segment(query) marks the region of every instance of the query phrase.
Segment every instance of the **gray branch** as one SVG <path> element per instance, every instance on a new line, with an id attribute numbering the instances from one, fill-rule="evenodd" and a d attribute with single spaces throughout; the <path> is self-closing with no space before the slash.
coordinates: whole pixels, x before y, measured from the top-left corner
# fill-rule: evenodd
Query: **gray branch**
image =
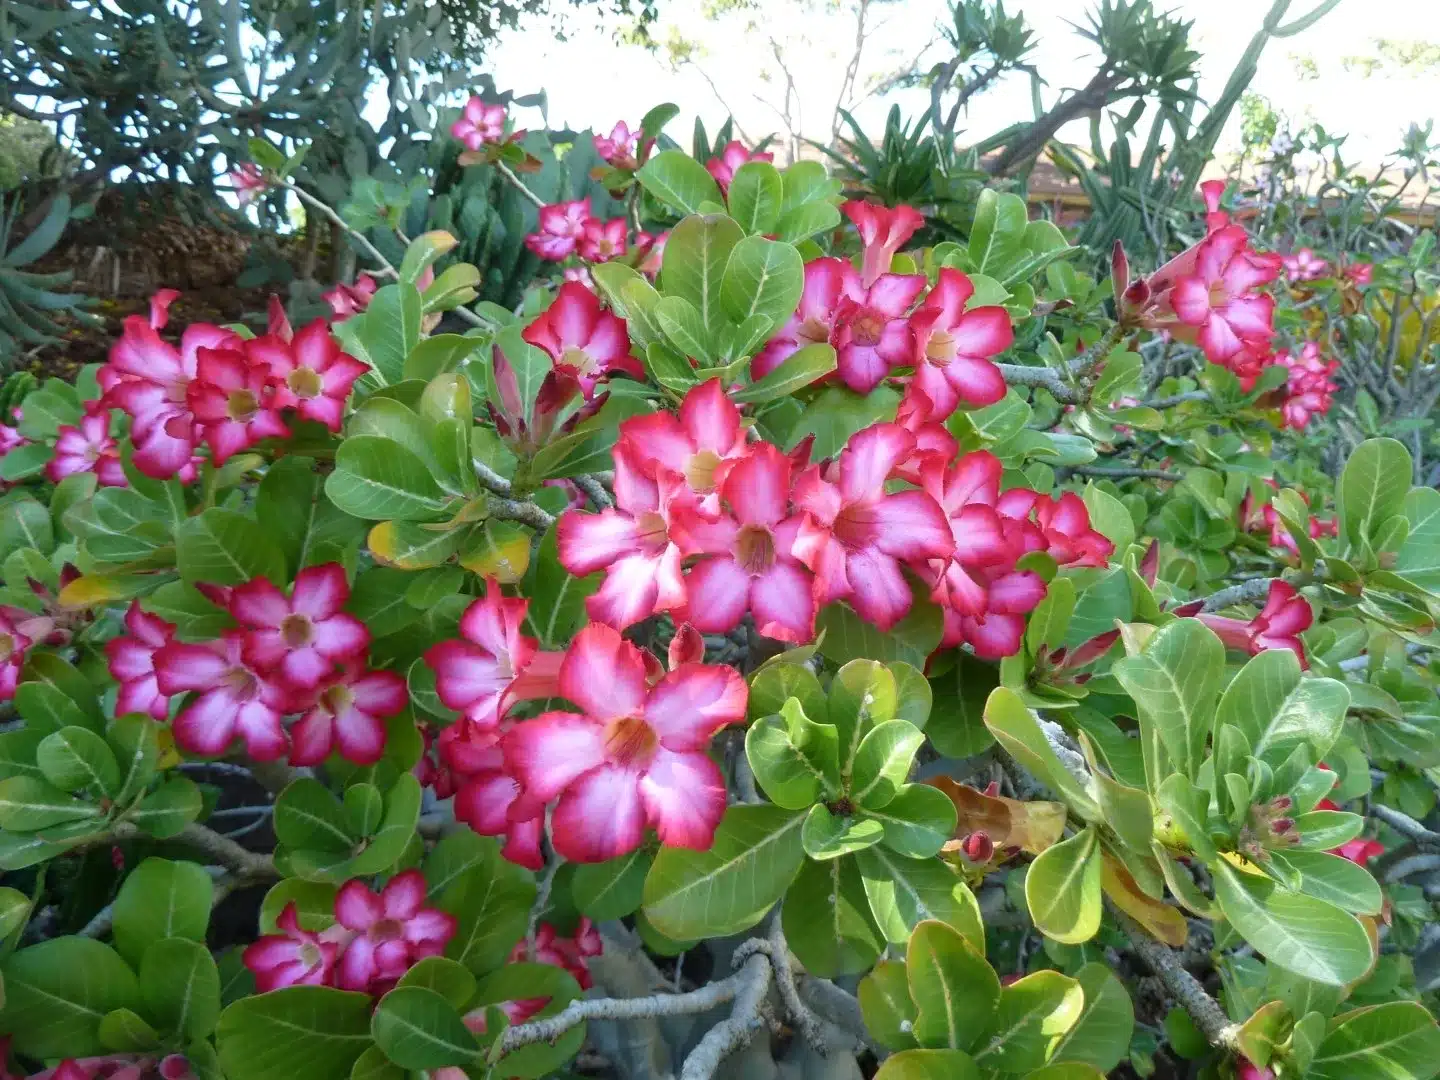
<path id="1" fill-rule="evenodd" d="M 1440 852 L 1440 834 L 1427 828 L 1419 822 L 1405 814 L 1382 804 L 1371 804 L 1370 815 L 1405 836 L 1416 844 L 1417 848 L 1429 852 Z"/>
<path id="2" fill-rule="evenodd" d="M 997 365 L 1008 385 L 1044 388 L 1058 401 L 1065 404 L 1080 405 L 1088 403 L 1093 385 L 1093 375 L 1100 364 L 1119 343 L 1125 332 L 1125 326 L 1117 321 L 1084 353 L 1070 361 L 1061 369 L 1048 367 L 1004 364 Z"/>
<path id="3" fill-rule="evenodd" d="M 1209 995 L 1200 982 L 1184 967 L 1178 954 L 1168 946 L 1152 937 L 1131 917 L 1111 906 L 1112 913 L 1123 930 L 1127 933 L 1136 952 L 1159 978 L 1174 999 L 1190 1016 L 1198 1029 L 1212 1046 L 1233 1052 L 1239 1050 L 1239 1025 L 1231 1022 L 1219 1003 Z"/>
<path id="4" fill-rule="evenodd" d="M 586 474 L 582 474 L 571 478 L 573 483 L 583 491 L 597 510 L 602 510 L 612 508 L 614 504 L 610 495 L 596 477 Z"/>
<path id="5" fill-rule="evenodd" d="M 213 862 L 230 870 L 242 881 L 274 880 L 280 877 L 271 855 L 249 851 L 237 843 L 201 825 L 190 824 L 172 839 L 193 848 L 205 855 Z M 152 839 L 132 823 L 121 821 L 112 828 L 111 837 L 116 840 Z"/>
<path id="6" fill-rule="evenodd" d="M 710 1080 L 722 1060 L 734 1051 L 748 1044 L 765 1024 L 762 1012 L 771 979 L 772 963 L 758 951 L 747 958 L 737 975 L 739 979 L 730 1018 L 717 1025 L 708 1032 L 685 1059 L 679 1080 Z"/>

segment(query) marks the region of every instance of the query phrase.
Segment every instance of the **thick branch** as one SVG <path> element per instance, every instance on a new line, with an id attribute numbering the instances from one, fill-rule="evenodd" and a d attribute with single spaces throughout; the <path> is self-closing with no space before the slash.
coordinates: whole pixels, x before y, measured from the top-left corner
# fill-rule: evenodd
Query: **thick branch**
<path id="1" fill-rule="evenodd" d="M 1014 166 L 1025 163 L 1037 155 L 1061 127 L 1079 116 L 1104 108 L 1109 102 L 1112 91 L 1119 86 L 1123 77 L 1103 68 L 1095 74 L 1087 85 L 1050 109 L 1046 114 L 1024 128 L 1023 133 L 992 161 L 982 166 L 993 176 L 1003 176 Z"/>
<path id="2" fill-rule="evenodd" d="M 780 914 L 778 909 L 771 917 L 767 938 L 746 943 L 749 947 L 768 956 L 774 969 L 777 991 L 792 1023 L 813 1050 L 824 1056 L 828 1050 L 821 1021 L 799 997 L 794 971 L 790 961 L 790 951 L 782 929 Z"/>
<path id="3" fill-rule="evenodd" d="M 497 496 L 492 496 L 487 502 L 486 507 L 487 515 L 493 519 L 515 521 L 543 532 L 556 521 L 553 516 L 535 503 Z"/>
<path id="4" fill-rule="evenodd" d="M 1129 936 L 1136 952 L 1159 978 L 1176 1001 L 1190 1016 L 1198 1029 L 1212 1046 L 1234 1052 L 1239 1050 L 1238 1036 L 1240 1025 L 1231 1022 L 1219 1003 L 1209 995 L 1200 982 L 1184 967 L 1175 951 L 1152 937 L 1131 917 L 1112 907 L 1112 913 L 1121 927 Z"/>
<path id="5" fill-rule="evenodd" d="M 1003 364 L 997 365 L 1008 385 L 1045 388 L 1060 403 L 1080 405 L 1088 402 L 1092 387 L 1092 376 L 1099 365 L 1119 343 L 1125 332 L 1125 326 L 1117 320 L 1094 345 L 1060 369 L 1050 367 Z"/>
<path id="6" fill-rule="evenodd" d="M 214 863 L 228 868 L 240 879 L 261 880 L 276 879 L 280 876 L 270 855 L 249 851 L 237 843 L 201 825 L 191 824 L 173 838 L 205 855 Z M 130 822 L 118 822 L 112 830 L 112 837 L 117 840 L 151 839 L 148 835 Z"/>
<path id="7" fill-rule="evenodd" d="M 1210 401 L 1210 394 L 1203 390 L 1195 390 L 1181 393 L 1140 403 L 1144 406 L 1159 410 L 1190 402 Z"/>
<path id="8" fill-rule="evenodd" d="M 1271 584 L 1276 581 L 1287 581 L 1298 588 L 1315 580 L 1316 576 L 1313 571 L 1293 574 L 1288 577 L 1265 577 L 1255 578 L 1227 588 L 1213 594 L 1204 601 L 1202 611 L 1209 613 L 1242 603 L 1259 603 L 1267 598 Z"/>
<path id="9" fill-rule="evenodd" d="M 612 508 L 614 504 L 610 496 L 598 479 L 588 474 L 582 474 L 571 478 L 575 485 L 583 491 L 597 510 L 602 510 Z"/>
<path id="10" fill-rule="evenodd" d="M 679 1080 L 708 1080 L 713 1076 L 721 1061 L 732 1052 L 748 1044 L 765 1022 L 761 1012 L 768 991 L 772 967 L 765 957 L 757 953 L 748 958 L 738 974 L 740 979 L 730 1018 L 710 1030 L 685 1059 Z"/>
<path id="11" fill-rule="evenodd" d="M 1119 479 L 1152 479 L 1173 482 L 1178 482 L 1183 479 L 1182 474 L 1170 470 L 1139 468 L 1094 466 L 1083 465 L 1070 467 L 1069 472 L 1076 475 L 1103 477 Z"/>
<path id="12" fill-rule="evenodd" d="M 1433 852 L 1440 852 L 1440 834 L 1427 828 L 1419 822 L 1404 813 L 1381 804 L 1371 804 L 1370 815 L 1411 840 L 1422 850 Z"/>

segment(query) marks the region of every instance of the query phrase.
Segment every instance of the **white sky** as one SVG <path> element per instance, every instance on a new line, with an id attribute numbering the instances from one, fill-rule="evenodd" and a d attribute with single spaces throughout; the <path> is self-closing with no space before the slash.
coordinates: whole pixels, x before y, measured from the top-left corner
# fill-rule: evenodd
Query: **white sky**
<path id="1" fill-rule="evenodd" d="M 1351 136 L 1345 147 L 1349 159 L 1376 163 L 1397 144 L 1411 121 L 1423 123 L 1440 113 L 1440 73 L 1379 72 L 1366 78 L 1341 66 L 1345 56 L 1377 55 L 1373 42 L 1380 38 L 1440 43 L 1440 3 L 1435 0 L 1343 0 L 1336 9 L 1299 35 L 1269 41 L 1250 89 L 1268 97 L 1279 111 Z M 608 130 L 618 118 L 635 124 L 650 106 L 669 99 L 683 110 L 666 131 L 686 145 L 697 111 L 711 130 L 727 115 L 697 72 L 686 69 L 675 75 L 643 49 L 613 45 L 607 28 L 582 26 L 575 18 L 569 41 L 555 41 L 548 27 L 509 33 L 494 49 L 490 68 L 498 87 L 522 94 L 547 89 L 551 123 Z M 778 103 L 781 87 L 761 81 L 775 70 L 768 41 L 772 35 L 786 45 L 787 61 L 801 89 L 805 134 L 824 141 L 842 72 L 854 43 L 853 16 L 833 11 L 834 0 L 764 0 L 761 28 L 744 28 L 732 17 L 717 24 L 703 20 L 700 0 L 662 0 L 658 39 L 674 26 L 688 39 L 704 41 L 707 54 L 702 63 L 751 137 L 781 130 L 774 112 L 755 95 Z M 1174 0 L 1173 9 L 1194 22 L 1191 45 L 1201 53 L 1201 96 L 1215 96 L 1256 30 L 1271 0 Z M 1093 69 L 1085 41 L 1072 31 L 1067 20 L 1082 20 L 1089 5 L 1075 0 L 1010 0 L 1008 11 L 1023 10 L 1039 41 L 1034 58 L 1050 85 L 1044 92 L 1047 106 L 1059 88 L 1083 84 Z M 862 78 L 895 67 L 898 57 L 913 55 L 930 39 L 944 0 L 902 0 L 878 9 L 885 22 L 861 65 Z M 968 120 L 961 125 L 978 139 L 1032 115 L 1028 77 L 1017 73 L 972 103 Z M 913 116 L 923 108 L 925 91 L 900 91 L 867 103 L 857 111 L 868 130 L 878 135 L 888 105 L 899 100 Z M 1316 81 L 1297 78 L 1296 56 L 1312 59 L 1322 76 Z M 1082 122 L 1061 134 L 1070 141 L 1088 144 L 1088 131 Z M 1309 12 L 1318 0 L 1291 0 L 1290 19 Z M 1238 139 L 1238 109 L 1221 147 Z M 518 118 L 527 125 L 539 123 L 532 111 Z"/>

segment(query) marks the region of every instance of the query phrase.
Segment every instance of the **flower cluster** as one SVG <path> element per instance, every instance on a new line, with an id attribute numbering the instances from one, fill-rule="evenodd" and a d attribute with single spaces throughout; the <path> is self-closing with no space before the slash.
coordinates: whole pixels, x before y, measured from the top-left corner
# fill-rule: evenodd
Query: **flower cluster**
<path id="1" fill-rule="evenodd" d="M 299 985 L 330 986 L 379 996 L 392 988 L 412 965 L 427 957 L 440 955 L 458 927 L 454 916 L 426 905 L 426 880 L 419 870 L 408 870 L 396 875 L 377 894 L 361 879 L 350 879 L 338 890 L 334 905 L 335 924 L 319 933 L 302 929 L 295 903 L 288 903 L 276 921 L 280 934 L 264 935 L 244 950 L 243 963 L 254 975 L 259 993 Z"/>
<path id="2" fill-rule="evenodd" d="M 352 284 L 338 283 L 322 294 L 322 298 L 332 311 L 332 324 L 337 324 L 365 311 L 378 288 L 378 284 L 370 274 L 361 272 Z"/>
<path id="3" fill-rule="evenodd" d="M 1287 381 L 1283 389 L 1284 398 L 1281 404 L 1282 426 L 1298 430 L 1305 428 L 1312 416 L 1327 414 L 1333 402 L 1333 395 L 1340 387 L 1330 378 L 1339 368 L 1339 362 L 1321 360 L 1319 345 L 1312 341 L 1306 343 L 1297 355 L 1283 349 L 1275 354 L 1273 361 L 1287 369 Z"/>
<path id="4" fill-rule="evenodd" d="M 593 135 L 592 140 L 597 154 L 614 169 L 634 171 L 645 160 L 654 144 L 654 139 L 642 139 L 642 131 L 630 129 L 626 122 L 619 120 L 608 136 Z"/>
<path id="5" fill-rule="evenodd" d="M 1283 549 L 1294 555 L 1299 555 L 1298 546 L 1273 504 L 1267 503 L 1262 507 L 1257 507 L 1255 500 L 1248 491 L 1241 501 L 1238 513 L 1239 525 L 1246 532 L 1269 531 L 1269 547 Z M 1338 536 L 1338 519 L 1333 517 L 1326 519 L 1311 514 L 1308 525 L 1308 534 L 1311 540 Z M 1272 489 L 1278 491 L 1279 487 L 1275 481 L 1267 479 L 1265 483 Z M 1308 507 L 1310 499 L 1302 492 L 1297 492 L 1302 500 Z"/>
<path id="6" fill-rule="evenodd" d="M 95 473 L 100 486 L 124 487 L 129 485 L 121 463 L 118 443 L 110 432 L 110 410 L 97 401 L 85 402 L 85 413 L 77 426 L 62 425 L 58 428 L 53 457 L 46 465 L 46 477 L 56 484 L 67 476 L 89 472 Z M 194 477 L 184 477 L 185 482 Z"/>
<path id="7" fill-rule="evenodd" d="M 1287 280 L 1292 283 L 1305 282 L 1325 277 L 1329 271 L 1329 264 L 1324 258 L 1317 256 L 1311 248 L 1303 247 L 1283 257 L 1282 262 Z"/>
<path id="8" fill-rule="evenodd" d="M 340 431 L 345 404 L 355 380 L 369 370 L 365 364 L 341 351 L 324 320 L 317 320 L 291 336 L 287 326 L 251 340 L 212 324 L 191 324 L 184 332 L 178 349 L 159 337 L 172 295 L 153 304 L 150 320 L 131 315 L 98 376 L 102 390 L 101 407 L 121 409 L 130 415 L 135 467 L 148 476 L 168 479 L 190 466 L 200 444 L 206 444 L 217 464 L 265 439 L 290 435 L 283 413 L 320 422 L 332 431 Z"/>
<path id="9" fill-rule="evenodd" d="M 524 242 L 535 255 L 551 261 L 562 261 L 574 254 L 587 263 L 602 263 L 628 256 L 648 272 L 654 272 L 650 265 L 653 255 L 658 269 L 658 250 L 663 249 L 664 235 L 657 237 L 645 232 L 637 233 L 631 248 L 627 223 L 623 217 L 606 220 L 592 216 L 587 198 L 548 205 L 539 208 L 539 231 L 526 235 Z"/>
<path id="10" fill-rule="evenodd" d="M 404 678 L 391 671 L 368 671 L 364 668 L 370 633 L 359 620 L 341 610 L 350 595 L 344 571 L 337 562 L 301 569 L 288 596 L 267 579 L 258 578 L 228 591 L 224 603 L 239 627 L 208 643 L 176 642 L 174 626 L 132 605 L 124 621 L 128 633 L 106 644 L 110 673 L 121 684 L 120 699 L 125 708 L 161 719 L 169 715 L 173 696 L 194 693 L 171 723 L 177 745 L 190 753 L 222 755 L 238 735 L 255 761 L 275 760 L 288 752 L 292 765 L 317 765 L 334 750 L 358 765 L 374 764 L 383 754 L 386 738 L 384 719 L 400 712 L 409 700 Z M 287 733 L 281 718 L 301 713 Z"/>

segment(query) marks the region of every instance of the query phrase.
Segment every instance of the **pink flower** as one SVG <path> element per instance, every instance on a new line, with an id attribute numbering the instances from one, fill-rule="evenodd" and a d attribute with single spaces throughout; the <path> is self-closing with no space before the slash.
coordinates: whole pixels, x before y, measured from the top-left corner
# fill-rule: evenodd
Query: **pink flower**
<path id="1" fill-rule="evenodd" d="M 0 701 L 7 701 L 13 698 L 28 651 L 34 642 L 32 637 L 23 631 L 22 624 L 32 618 L 32 613 L 14 607 L 0 606 Z"/>
<path id="2" fill-rule="evenodd" d="M 1346 842 L 1330 852 L 1348 860 L 1362 867 L 1367 866 L 1369 859 L 1383 854 L 1386 850 L 1383 844 L 1376 840 L 1367 838 L 1357 838 Z"/>
<path id="3" fill-rule="evenodd" d="M 208 756 L 223 755 L 238 734 L 245 742 L 248 756 L 257 761 L 276 760 L 285 753 L 288 741 L 280 719 L 289 709 L 289 694 L 280 684 L 247 663 L 243 657 L 245 635 L 239 630 L 226 631 L 220 640 L 203 644 L 170 643 L 154 652 L 153 661 L 158 691 L 167 696 L 190 692 L 198 693 L 174 719 L 172 726 L 176 742 L 186 752 Z"/>
<path id="4" fill-rule="evenodd" d="M 242 350 L 202 348 L 199 353 L 195 380 L 187 386 L 186 399 L 217 464 L 267 438 L 285 438 L 290 433 L 280 416 L 277 387 L 264 363 L 252 362 Z"/>
<path id="5" fill-rule="evenodd" d="M 614 168 L 622 170 L 633 170 L 637 168 L 642 150 L 639 130 L 632 131 L 624 121 L 619 121 L 608 137 L 597 135 L 592 137 L 594 147 L 598 155 Z M 651 144 L 647 141 L 646 148 Z"/>
<path id="6" fill-rule="evenodd" d="M 1305 427 L 1312 416 L 1328 413 L 1333 401 L 1332 395 L 1340 388 L 1330 377 L 1340 366 L 1338 361 L 1325 362 L 1321 359 L 1318 342 L 1306 342 L 1297 357 L 1286 350 L 1275 353 L 1275 362 L 1288 368 L 1285 398 L 1281 406 L 1283 427 L 1300 430 Z"/>
<path id="7" fill-rule="evenodd" d="M 802 516 L 790 514 L 791 461 L 773 445 L 759 442 L 729 468 L 718 492 L 729 511 L 712 518 L 694 509 L 680 512 L 681 548 L 687 556 L 703 555 L 686 577 L 689 622 L 702 633 L 724 633 L 737 626 L 747 610 L 752 612 L 760 634 L 788 642 L 807 642 L 814 637 L 815 604 L 812 574 L 791 552 L 800 528 Z"/>
<path id="8" fill-rule="evenodd" d="M 496 580 L 486 579 L 486 596 L 473 601 L 462 615 L 459 626 L 462 639 L 450 639 L 431 646 L 424 655 L 425 663 L 435 671 L 437 695 L 447 707 L 462 712 L 465 718 L 483 730 L 494 729 L 513 701 L 553 696 L 561 654 L 538 651 L 536 640 L 520 632 L 530 602 L 525 599 L 504 597 Z"/>
<path id="9" fill-rule="evenodd" d="M 1201 614 L 1196 617 L 1217 634 L 1226 646 L 1255 655 L 1268 649 L 1290 649 L 1298 656 L 1302 669 L 1309 666 L 1300 634 L 1311 626 L 1314 616 L 1309 604 L 1292 585 L 1280 580 L 1273 580 L 1270 584 L 1265 604 L 1261 611 L 1248 621 L 1210 614 Z"/>
<path id="10" fill-rule="evenodd" d="M 553 924 L 542 923 L 534 936 L 534 961 L 563 969 L 573 977 L 581 990 L 588 990 L 594 985 L 586 962 L 590 957 L 602 955 L 603 941 L 589 918 L 582 916 L 573 937 L 566 938 L 558 936 Z M 499 1006 L 512 1025 L 524 1023 L 547 1006 L 551 1000 L 549 996 L 505 1002 Z M 510 964 L 526 962 L 529 956 L 526 940 L 516 944 L 509 958 Z"/>
<path id="11" fill-rule="evenodd" d="M 825 257 L 806 262 L 803 292 L 796 311 L 778 332 L 755 357 L 751 366 L 751 378 L 757 380 L 772 371 L 799 349 L 809 345 L 829 342 L 834 328 L 836 312 L 849 277 L 858 289 L 858 275 L 847 261 L 836 257 Z"/>
<path id="12" fill-rule="evenodd" d="M 419 870 L 407 870 L 390 879 L 379 894 L 373 892 L 360 878 L 347 881 L 336 896 L 335 913 L 339 924 L 356 934 L 346 945 L 336 968 L 336 985 L 342 989 L 364 991 L 377 995 L 387 992 L 412 965 L 426 957 L 440 955 L 458 927 L 454 916 L 426 906 L 426 880 Z"/>
<path id="13" fill-rule="evenodd" d="M 1248 347 L 1263 348 L 1273 334 L 1273 298 L 1255 292 L 1258 287 L 1276 279 L 1280 265 L 1279 257 L 1256 253 L 1248 247 L 1248 236 L 1240 225 L 1221 228 L 1164 267 L 1151 280 L 1151 289 L 1162 309 L 1168 305 L 1178 323 L 1164 326 L 1183 339 L 1197 342 L 1209 360 L 1220 365 Z"/>
<path id="14" fill-rule="evenodd" d="M 296 985 L 330 986 L 340 946 L 336 941 L 327 939 L 321 934 L 300 929 L 296 904 L 290 901 L 276 920 L 281 933 L 263 936 L 246 948 L 242 955 L 243 964 L 255 975 L 257 993 L 261 993 Z"/>
<path id="15" fill-rule="evenodd" d="M 1303 247 L 1283 257 L 1282 261 L 1287 279 L 1292 282 L 1301 282 L 1317 279 L 1325 276 L 1329 268 L 1327 261 L 1316 255 L 1310 247 Z"/>
<path id="16" fill-rule="evenodd" d="M 914 355 L 913 334 L 904 316 L 927 282 L 923 275 L 882 274 L 869 288 L 862 287 L 853 269 L 846 269 L 843 294 L 837 306 L 831 341 L 837 352 L 837 375 L 845 385 L 859 393 L 868 394 L 896 367 L 911 364 Z"/>
<path id="17" fill-rule="evenodd" d="M 593 277 L 588 266 L 582 265 L 573 265 L 562 268 L 562 280 L 569 282 L 575 282 L 592 291 L 596 288 Z"/>
<path id="18" fill-rule="evenodd" d="M 275 394 L 276 408 L 294 408 L 301 417 L 320 422 L 333 432 L 340 432 L 346 402 L 355 381 L 370 370 L 368 365 L 342 351 L 325 320 L 316 319 L 286 342 L 269 335 L 246 342 L 245 353 L 252 362 L 266 365 L 272 378 L 280 384 Z"/>
<path id="19" fill-rule="evenodd" d="M 229 604 L 230 613 L 247 631 L 244 636 L 245 661 L 259 670 L 274 673 L 293 690 L 313 690 L 339 666 L 359 657 L 369 644 L 370 634 L 359 618 L 341 611 L 351 594 L 344 569 L 338 562 L 304 568 L 297 575 L 289 598 L 267 579 L 257 578 L 233 589 Z"/>
<path id="20" fill-rule="evenodd" d="M 959 456 L 959 443 L 942 422 L 933 416 L 933 406 L 929 398 L 912 379 L 897 409 L 896 422 L 915 437 L 916 443 L 914 451 L 896 470 L 897 476 L 916 486 L 921 486 L 925 467 L 931 460 L 939 460 L 941 468 Z"/>
<path id="21" fill-rule="evenodd" d="M 331 309 L 333 323 L 339 323 L 366 310 L 371 298 L 377 290 L 378 286 L 374 278 L 367 273 L 360 273 L 353 284 L 338 283 L 322 294 L 322 298 Z"/>
<path id="22" fill-rule="evenodd" d="M 914 382 L 926 395 L 933 405 L 933 419 L 942 420 L 950 415 L 960 403 L 981 407 L 1003 400 L 1007 386 L 999 369 L 990 359 L 1008 349 L 1015 339 L 1009 315 L 1002 306 L 985 306 L 966 311 L 966 305 L 975 290 L 971 280 L 958 269 L 941 268 L 938 281 L 908 321 L 914 336 Z"/>
<path id="23" fill-rule="evenodd" d="M 454 797 L 454 811 L 456 819 L 468 825 L 479 834 L 506 838 L 501 853 L 506 860 L 536 871 L 545 866 L 540 844 L 544 828 L 544 803 L 524 795 L 519 783 L 508 771 L 499 745 L 492 745 L 479 753 L 485 764 L 467 775 Z"/>
<path id="24" fill-rule="evenodd" d="M 524 242 L 531 251 L 542 258 L 558 261 L 563 259 L 576 250 L 577 243 L 583 233 L 586 222 L 590 220 L 589 204 L 587 198 L 574 201 L 544 206 L 539 209 L 539 231 L 526 236 Z"/>
<path id="25" fill-rule="evenodd" d="M 660 272 L 664 250 L 670 235 L 668 230 L 656 236 L 642 231 L 636 234 L 634 248 L 636 261 L 635 266 L 639 272 L 653 278 Z"/>
<path id="26" fill-rule="evenodd" d="M 46 466 L 46 477 L 55 484 L 67 476 L 85 472 L 95 472 L 100 486 L 125 487 L 128 483 L 121 464 L 117 442 L 109 433 L 109 410 L 102 407 L 91 410 L 88 406 L 98 403 L 87 403 L 87 415 L 81 418 L 78 426 L 66 425 L 59 427 L 53 456 Z"/>
<path id="27" fill-rule="evenodd" d="M 727 193 L 735 171 L 745 164 L 753 161 L 772 162 L 774 155 L 769 152 L 751 152 L 738 140 L 732 140 L 724 147 L 719 156 L 713 157 L 704 166 L 716 181 L 722 193 Z"/>
<path id="28" fill-rule="evenodd" d="M 903 205 L 892 209 L 878 204 L 850 199 L 842 205 L 841 209 L 859 231 L 864 249 L 861 281 L 867 289 L 883 274 L 888 273 L 894 256 L 924 223 L 924 218 L 913 208 Z"/>
<path id="29" fill-rule="evenodd" d="M 1040 531 L 1041 543 L 1033 549 L 1046 551 L 1062 566 L 1080 566 L 1105 567 L 1115 547 L 1108 538 L 1091 527 L 1088 510 L 1080 496 L 1072 492 L 1065 492 L 1058 499 L 1026 489 L 1013 489 L 1002 493 L 996 505 L 1000 515 L 1018 520 L 1032 522 Z"/>
<path id="30" fill-rule="evenodd" d="M 111 676 L 120 684 L 115 707 L 115 714 L 146 713 L 159 722 L 168 719 L 169 698 L 158 690 L 154 661 L 156 652 L 172 643 L 177 629 L 175 625 L 145 611 L 133 600 L 124 617 L 124 625 L 129 635 L 113 638 L 104 645 Z"/>
<path id="31" fill-rule="evenodd" d="M 362 766 L 374 765 L 383 755 L 387 738 L 384 719 L 400 713 L 409 702 L 406 680 L 396 672 L 384 670 L 368 671 L 355 662 L 329 680 L 316 696 L 315 703 L 291 728 L 290 764 L 298 766 L 320 765 L 334 750 L 351 763 Z"/>
<path id="32" fill-rule="evenodd" d="M 459 118 L 453 122 L 449 130 L 451 135 L 462 142 L 469 150 L 478 151 L 486 144 L 505 141 L 506 107 L 500 104 L 487 105 L 477 96 L 472 96 L 465 105 Z"/>
<path id="33" fill-rule="evenodd" d="M 228 174 L 236 194 L 239 205 L 243 207 L 258 198 L 269 189 L 270 184 L 259 167 L 252 163 L 242 163 Z"/>
<path id="34" fill-rule="evenodd" d="M 726 394 L 719 379 L 715 378 L 690 389 L 681 404 L 678 416 L 663 410 L 629 418 L 620 424 L 620 439 L 635 460 L 651 475 L 661 468 L 683 477 L 690 490 L 700 496 L 709 496 L 716 492 L 726 469 L 745 452 L 746 440 L 739 410 Z M 719 503 L 713 498 L 706 501 L 705 508 L 712 509 Z"/>
<path id="35" fill-rule="evenodd" d="M 613 313 L 602 309 L 598 295 L 578 283 L 564 282 L 551 305 L 521 332 L 525 341 L 542 349 L 549 354 L 558 372 L 572 377 L 578 381 L 587 401 L 592 399 L 597 383 L 613 373 L 622 373 L 637 379 L 644 379 L 644 368 L 630 353 L 630 343 L 625 322 Z"/>
<path id="36" fill-rule="evenodd" d="M 1205 218 L 1207 233 L 1213 233 L 1230 224 L 1231 216 L 1220 208 L 1220 202 L 1227 185 L 1224 180 L 1213 179 L 1200 184 L 1200 188 L 1207 212 Z"/>
<path id="37" fill-rule="evenodd" d="M 585 600 L 590 618 L 621 630 L 654 613 L 683 607 L 687 598 L 681 570 L 681 553 L 671 533 L 678 507 L 695 500 L 682 477 L 663 469 L 654 474 L 634 459 L 633 451 L 623 441 L 614 447 L 616 508 L 591 514 L 568 510 L 557 522 L 558 559 L 569 573 L 580 576 L 606 569 L 606 580 L 600 589 Z"/>
<path id="38" fill-rule="evenodd" d="M 1357 261 L 1344 266 L 1342 270 L 1343 276 L 1356 287 L 1364 287 L 1372 284 L 1374 267 L 1373 263 Z"/>
<path id="39" fill-rule="evenodd" d="M 29 444 L 31 440 L 20 434 L 17 428 L 0 423 L 0 458 L 14 450 Z M 13 411 L 14 424 L 18 425 L 21 421 L 21 407 L 16 407 Z"/>
<path id="40" fill-rule="evenodd" d="M 624 255 L 627 249 L 627 223 L 622 217 L 605 221 L 595 218 L 588 219 L 583 228 L 576 247 L 581 258 L 593 263 L 606 262 Z"/>
<path id="41" fill-rule="evenodd" d="M 1274 1080 L 1274 1072 L 1267 1068 L 1257 1066 L 1246 1060 L 1242 1059 L 1237 1062 L 1236 1075 L 1236 1080 Z"/>
<path id="42" fill-rule="evenodd" d="M 727 802 L 723 777 L 706 751 L 714 733 L 744 718 L 748 689 L 738 672 L 729 667 L 688 663 L 665 675 L 652 689 L 647 683 L 647 666 L 639 650 L 606 625 L 592 624 L 579 631 L 559 670 L 561 695 L 579 706 L 581 713 L 549 712 L 519 724 L 501 741 L 506 759 L 527 797 L 543 802 L 559 797 L 553 816 L 552 842 L 559 855 L 576 862 L 597 862 L 621 856 L 642 844 L 646 826 L 654 827 L 662 844 L 704 851 L 710 846 Z"/>
<path id="43" fill-rule="evenodd" d="M 810 466 L 796 479 L 792 501 L 805 515 L 791 553 L 816 574 L 815 589 L 818 604 L 847 599 L 859 615 L 886 631 L 908 612 L 912 602 L 911 589 L 901 573 L 901 562 L 924 564 L 930 559 L 947 559 L 955 548 L 949 523 L 939 505 L 925 492 L 913 489 L 888 494 L 885 485 L 900 464 L 914 453 L 915 437 L 897 424 L 881 423 L 858 432 L 823 476 L 818 466 Z"/>

